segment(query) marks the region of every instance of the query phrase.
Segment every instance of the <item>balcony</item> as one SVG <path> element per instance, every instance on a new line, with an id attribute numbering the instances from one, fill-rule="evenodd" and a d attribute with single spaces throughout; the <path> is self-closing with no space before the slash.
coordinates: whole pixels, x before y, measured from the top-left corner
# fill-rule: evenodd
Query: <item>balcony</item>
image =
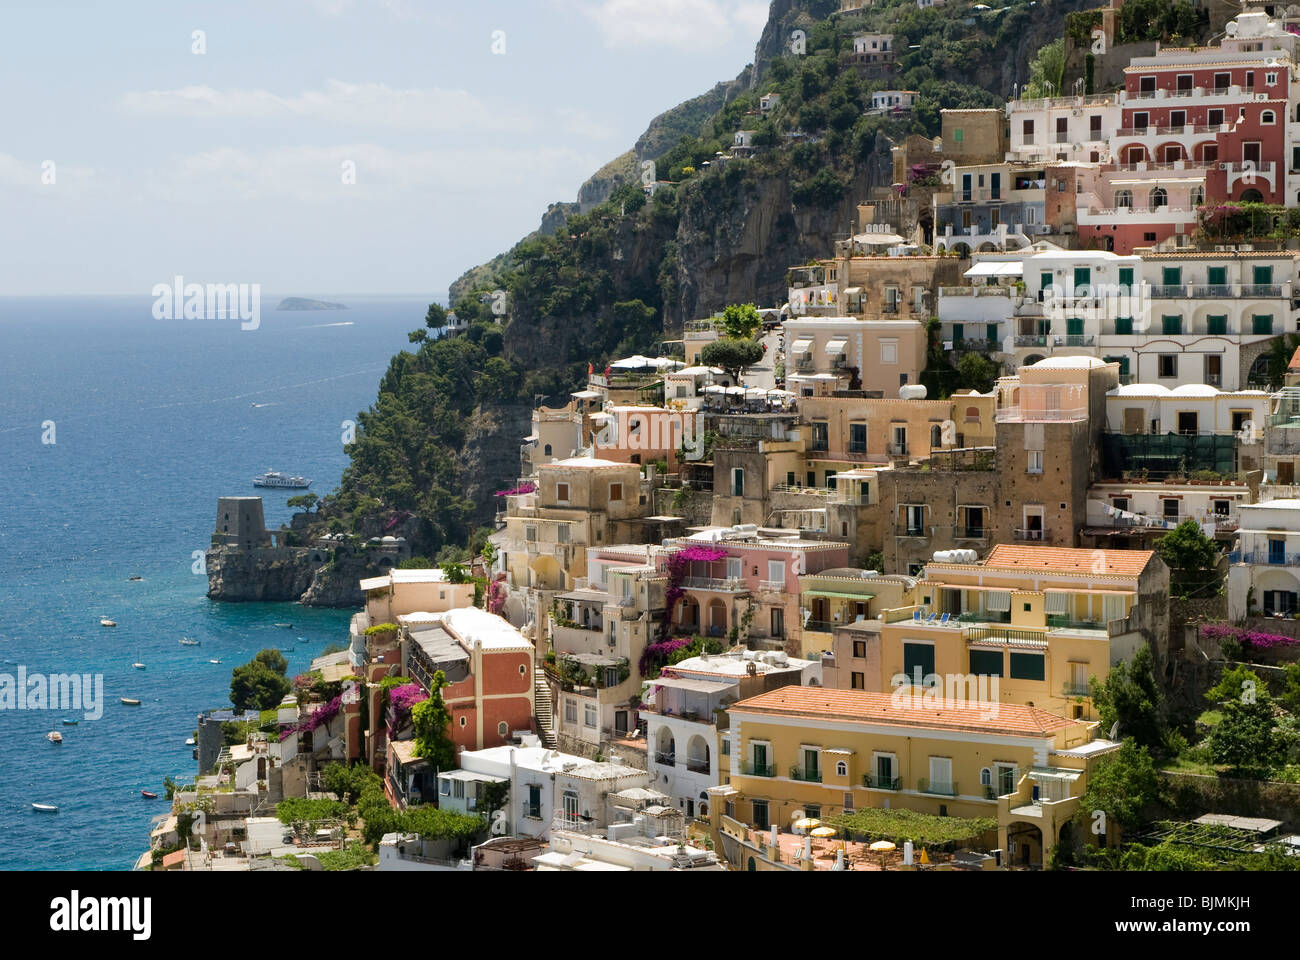
<path id="1" fill-rule="evenodd" d="M 951 536 L 956 540 L 970 540 L 983 541 L 987 539 L 988 535 L 988 530 L 983 527 L 965 526 L 959 525 L 951 528 Z"/>
<path id="2" fill-rule="evenodd" d="M 954 797 L 958 796 L 958 784 L 954 781 L 950 782 L 936 781 L 925 778 L 918 780 L 918 792 L 937 796 Z"/>
<path id="3" fill-rule="evenodd" d="M 1233 564 L 1242 563 L 1247 564 L 1281 566 L 1300 566 L 1300 553 L 1276 552 L 1265 550 L 1234 551 L 1229 554 L 1229 562 Z"/>
<path id="4" fill-rule="evenodd" d="M 832 633 L 838 624 L 834 622 L 815 620 L 810 620 L 803 625 L 804 633 L 814 632 L 827 633 Z"/>
<path id="5" fill-rule="evenodd" d="M 1258 298 L 1275 298 L 1283 296 L 1283 290 L 1282 285 L 1276 284 L 1242 284 L 1240 287 L 1242 297 Z"/>
<path id="6" fill-rule="evenodd" d="M 864 775 L 863 780 L 863 785 L 870 789 L 896 791 L 901 790 L 902 780 L 898 777 L 883 777 L 876 775 Z"/>
<path id="7" fill-rule="evenodd" d="M 1236 296 L 1233 285 L 1229 284 L 1215 284 L 1211 285 L 1193 285 L 1191 297 L 1198 299 L 1232 298 Z"/>
<path id="8" fill-rule="evenodd" d="M 655 762 L 662 766 L 675 767 L 675 753 L 655 752 Z"/>
<path id="9" fill-rule="evenodd" d="M 1048 339 L 1047 335 L 1018 335 L 1014 337 L 1014 346 L 1018 348 L 1025 347 L 1046 347 Z"/>
<path id="10" fill-rule="evenodd" d="M 1071 682 L 1065 682 L 1062 687 L 1062 696 L 1069 697 L 1089 696 L 1089 688 L 1087 684 L 1079 684 Z"/>
<path id="11" fill-rule="evenodd" d="M 1184 284 L 1154 284 L 1149 287 L 1150 296 L 1157 299 L 1179 299 L 1188 297 L 1188 285 Z"/>
<path id="12" fill-rule="evenodd" d="M 1013 536 L 1015 540 L 1026 542 L 1042 542 L 1049 538 L 1046 529 L 1029 529 L 1017 528 L 1013 530 Z"/>
<path id="13" fill-rule="evenodd" d="M 925 526 L 917 525 L 905 524 L 907 525 L 897 525 L 895 529 L 895 537 L 929 538 Z"/>
<path id="14" fill-rule="evenodd" d="M 887 444 L 887 453 L 891 456 L 907 456 L 909 452 L 907 443 L 891 442 Z"/>
<path id="15" fill-rule="evenodd" d="M 818 783 L 822 783 L 822 773 L 820 769 L 814 770 L 810 770 L 793 765 L 790 769 L 790 778 L 797 781 Z"/>
<path id="16" fill-rule="evenodd" d="M 741 775 L 746 776 L 761 777 L 770 778 L 776 776 L 774 766 L 752 763 L 741 763 Z"/>
<path id="17" fill-rule="evenodd" d="M 720 592 L 747 592 L 747 587 L 744 580 L 740 578 L 719 578 L 697 577 L 685 577 L 682 582 L 683 587 L 694 589 L 699 589 Z"/>
<path id="18" fill-rule="evenodd" d="M 759 588 L 761 591 L 774 592 L 783 592 L 785 589 L 785 583 L 782 581 L 759 580 Z"/>
<path id="19" fill-rule="evenodd" d="M 688 758 L 686 765 L 687 770 L 694 773 L 708 774 L 711 768 L 709 759 L 700 758 Z"/>

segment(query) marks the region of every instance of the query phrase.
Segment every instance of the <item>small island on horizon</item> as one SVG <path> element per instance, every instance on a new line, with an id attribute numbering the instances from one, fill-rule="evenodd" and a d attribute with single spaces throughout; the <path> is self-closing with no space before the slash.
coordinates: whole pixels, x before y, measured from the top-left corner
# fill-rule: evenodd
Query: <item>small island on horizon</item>
<path id="1" fill-rule="evenodd" d="M 327 310 L 344 310 L 348 308 L 345 304 L 299 297 L 287 297 L 277 305 L 276 310 L 293 310 L 304 311 Z"/>

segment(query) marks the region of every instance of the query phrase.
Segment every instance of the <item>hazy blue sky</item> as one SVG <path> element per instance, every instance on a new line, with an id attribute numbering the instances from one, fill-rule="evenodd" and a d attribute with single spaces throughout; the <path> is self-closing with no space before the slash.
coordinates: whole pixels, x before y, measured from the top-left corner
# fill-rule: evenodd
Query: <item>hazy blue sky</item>
<path id="1" fill-rule="evenodd" d="M 1 0 L 0 13 L 0 293 L 140 293 L 179 274 L 198 283 L 261 283 L 265 292 L 312 294 L 382 292 L 444 295 L 449 281 L 534 229 L 548 202 L 573 199 L 582 180 L 633 143 L 652 116 L 737 74 L 751 58 L 768 9 L 764 0 L 104 0 Z M 504 31 L 505 53 L 493 54 L 493 31 Z M 344 162 L 355 163 L 355 184 L 343 184 Z M 194 53 L 196 29 L 204 31 L 205 54 Z"/>

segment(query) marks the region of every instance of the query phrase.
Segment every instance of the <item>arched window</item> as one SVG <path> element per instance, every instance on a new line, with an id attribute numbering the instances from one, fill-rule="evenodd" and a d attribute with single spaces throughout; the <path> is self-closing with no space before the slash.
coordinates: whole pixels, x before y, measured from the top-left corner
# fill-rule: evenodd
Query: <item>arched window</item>
<path id="1" fill-rule="evenodd" d="M 1115 192 L 1115 207 L 1118 209 L 1127 209 L 1132 207 L 1133 203 L 1132 191 L 1126 189 L 1122 189 Z"/>
<path id="2" fill-rule="evenodd" d="M 1190 196 L 1190 200 L 1191 206 L 1196 207 L 1203 205 L 1205 202 L 1205 195 L 1203 186 L 1197 186 L 1192 189 Z"/>
<path id="3" fill-rule="evenodd" d="M 847 763 L 844 761 L 838 761 L 836 764 L 836 775 L 842 777 L 847 776 Z"/>
<path id="4" fill-rule="evenodd" d="M 942 431 L 940 425 L 932 425 L 930 433 L 930 445 L 932 449 L 938 448 L 942 446 Z"/>
<path id="5" fill-rule="evenodd" d="M 1276 122 L 1274 110 L 1264 110 L 1261 114 L 1260 122 L 1264 125 L 1272 125 Z"/>
<path id="6" fill-rule="evenodd" d="M 1166 190 L 1162 187 L 1156 186 L 1150 192 L 1148 198 L 1148 207 L 1152 209 L 1167 206 L 1168 202 L 1168 198 Z"/>
<path id="7" fill-rule="evenodd" d="M 498 724 L 498 732 L 501 737 L 506 737 L 509 732 L 509 728 L 507 722 L 503 721 Z"/>
<path id="8" fill-rule="evenodd" d="M 992 786 L 992 776 L 990 768 L 985 767 L 980 770 L 980 782 L 982 786 Z"/>
<path id="9" fill-rule="evenodd" d="M 552 456 L 552 445 L 546 444 L 544 447 L 544 456 Z"/>

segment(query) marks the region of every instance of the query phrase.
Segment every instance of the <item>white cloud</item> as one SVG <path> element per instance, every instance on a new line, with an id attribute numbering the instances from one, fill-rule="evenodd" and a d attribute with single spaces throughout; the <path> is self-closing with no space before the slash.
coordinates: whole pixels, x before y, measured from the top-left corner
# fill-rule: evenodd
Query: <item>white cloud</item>
<path id="1" fill-rule="evenodd" d="M 608 47 L 619 48 L 659 46 L 687 52 L 716 50 L 735 40 L 737 36 L 756 40 L 768 17 L 768 4 L 762 0 L 557 0 L 565 9 L 574 10 L 590 19 L 600 31 Z"/>

